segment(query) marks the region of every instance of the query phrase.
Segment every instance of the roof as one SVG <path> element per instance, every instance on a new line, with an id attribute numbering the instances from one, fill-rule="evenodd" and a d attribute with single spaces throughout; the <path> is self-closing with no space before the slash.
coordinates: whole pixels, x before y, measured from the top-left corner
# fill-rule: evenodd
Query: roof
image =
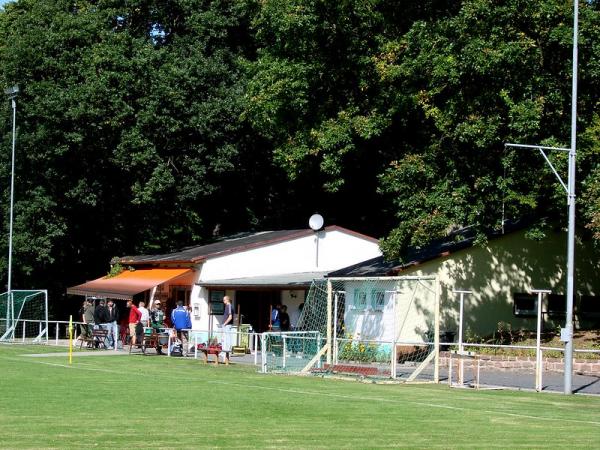
<path id="1" fill-rule="evenodd" d="M 127 264 L 164 263 L 198 263 L 216 257 L 248 250 L 313 235 L 314 231 L 310 229 L 300 229 L 298 230 L 290 230 L 268 231 L 252 233 L 242 233 L 222 239 L 206 245 L 192 246 L 170 253 L 154 255 L 124 256 L 119 262 Z M 325 231 L 338 231 L 377 243 L 377 239 L 337 226 L 325 227 Z"/>
<path id="2" fill-rule="evenodd" d="M 327 272 L 310 272 L 260 276 L 229 279 L 199 281 L 197 285 L 214 288 L 218 287 L 225 288 L 230 288 L 259 287 L 294 288 L 309 287 L 314 279 L 324 279 Z"/>
<path id="3" fill-rule="evenodd" d="M 402 255 L 402 263 L 398 260 L 392 261 L 387 261 L 381 256 L 328 273 L 327 277 L 355 277 L 378 276 L 391 276 L 409 267 L 428 261 L 446 256 L 458 251 L 472 246 L 477 236 L 477 230 L 473 227 L 469 226 L 454 231 L 444 238 L 438 239 L 422 247 L 409 247 Z M 488 233 L 488 238 L 493 239 L 523 229 L 532 223 L 526 220 L 525 221 L 505 223 L 504 230 L 493 230 Z"/>
<path id="4" fill-rule="evenodd" d="M 184 275 L 192 271 L 192 269 L 180 268 L 155 268 L 151 269 L 140 269 L 132 271 L 126 270 L 113 277 L 105 276 L 67 289 L 67 294 L 99 297 L 103 298 L 130 299 L 136 294 L 152 288 L 167 281 Z"/>

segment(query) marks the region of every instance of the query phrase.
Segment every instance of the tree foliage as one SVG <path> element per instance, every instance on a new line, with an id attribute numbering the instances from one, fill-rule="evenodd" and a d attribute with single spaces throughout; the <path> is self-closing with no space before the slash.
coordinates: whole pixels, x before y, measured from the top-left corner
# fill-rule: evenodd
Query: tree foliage
<path id="1" fill-rule="evenodd" d="M 499 227 L 503 220 L 524 217 L 564 217 L 565 194 L 539 154 L 506 150 L 504 142 L 569 146 L 570 120 L 572 29 L 572 5 L 556 0 L 538 2 L 477 0 L 458 2 L 405 2 L 402 6 L 386 1 L 355 2 L 281 1 L 268 1 L 255 20 L 260 49 L 249 84 L 249 107 L 255 128 L 273 141 L 275 159 L 294 178 L 309 170 L 318 170 L 326 178 L 324 189 L 336 190 L 353 179 L 346 175 L 354 162 L 352 156 L 364 154 L 373 164 L 360 167 L 362 179 L 376 178 L 377 191 L 385 198 L 383 216 L 395 220 L 381 244 L 388 257 L 398 257 L 405 246 L 423 244 L 460 226 L 471 225 L 480 230 L 482 238 L 486 229 Z M 597 106 L 597 36 L 598 4 L 589 2 L 581 5 L 579 126 L 583 135 Z M 580 146 L 579 180 L 586 180 L 594 163 L 593 138 Z M 566 179 L 566 158 L 561 153 L 550 157 Z M 592 206 L 586 217 L 592 217 L 597 208 Z"/>
<path id="2" fill-rule="evenodd" d="M 218 199 L 235 204 L 236 197 L 216 194 L 230 177 L 239 177 L 247 170 L 238 164 L 245 137 L 239 118 L 242 110 L 243 84 L 238 60 L 247 50 L 249 39 L 242 24 L 246 16 L 244 5 L 230 2 L 92 1 L 47 1 L 24 0 L 8 5 L 0 18 L 0 58 L 3 62 L 0 77 L 5 85 L 19 83 L 22 93 L 18 98 L 18 143 L 15 236 L 15 256 L 23 276 L 47 269 L 86 264 L 90 273 L 105 265 L 110 255 L 165 250 L 208 236 L 223 212 L 215 210 Z M 7 181 L 9 162 L 4 159 L 2 179 Z M 10 123 L 9 110 L 4 111 L 3 123 Z"/>
<path id="3" fill-rule="evenodd" d="M 5 86 L 19 83 L 15 245 L 16 277 L 20 285 L 63 285 L 104 272 L 112 255 L 164 251 L 209 240 L 216 234 L 239 230 L 305 226 L 305 219 L 318 208 L 328 221 L 382 237 L 382 248 L 388 257 L 398 257 L 407 245 L 422 245 L 460 226 L 471 225 L 482 231 L 499 226 L 503 220 L 530 216 L 560 220 L 565 217 L 565 193 L 538 153 L 505 149 L 506 141 L 569 147 L 571 82 L 572 4 L 558 0 L 528 2 L 521 0 L 406 1 L 376 0 L 215 0 L 17 0 L 0 11 L 0 79 Z M 579 220 L 600 240 L 600 192 L 598 91 L 600 86 L 600 8 L 597 1 L 580 3 L 580 54 L 578 174 Z M 1 208 L 8 212 L 10 151 L 0 152 Z M 566 154 L 550 155 L 559 172 L 566 177 Z M 0 112 L 6 130 L 10 130 L 11 112 L 8 104 Z M 10 134 L 3 133 L 3 148 L 10 149 Z"/>

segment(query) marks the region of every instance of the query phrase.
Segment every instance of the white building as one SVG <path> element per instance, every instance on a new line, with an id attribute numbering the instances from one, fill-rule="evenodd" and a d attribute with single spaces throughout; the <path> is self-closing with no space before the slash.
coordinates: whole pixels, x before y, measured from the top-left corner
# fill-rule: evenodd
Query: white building
<path id="1" fill-rule="evenodd" d="M 207 245 L 191 247 L 170 254 L 123 257 L 120 263 L 127 268 L 120 274 L 111 278 L 104 277 L 67 289 L 69 294 L 109 298 L 143 300 L 151 302 L 159 298 L 166 306 L 167 313 L 174 308 L 177 301 L 181 300 L 190 308 L 194 330 L 210 330 L 218 326 L 222 320 L 223 298 L 226 294 L 231 298 L 236 315 L 235 322 L 249 324 L 257 331 L 268 330 L 271 307 L 277 304 L 287 305 L 292 327 L 296 321 L 307 291 L 313 279 L 320 279 L 329 272 L 376 257 L 381 255 L 377 239 L 337 226 L 330 226 L 316 232 L 309 229 L 272 231 L 242 234 Z"/>

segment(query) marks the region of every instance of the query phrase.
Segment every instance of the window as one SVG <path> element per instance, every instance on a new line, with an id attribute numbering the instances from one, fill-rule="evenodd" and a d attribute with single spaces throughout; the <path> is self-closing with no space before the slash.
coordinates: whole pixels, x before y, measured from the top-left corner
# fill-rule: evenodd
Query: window
<path id="1" fill-rule="evenodd" d="M 373 310 L 378 311 L 383 311 L 383 310 L 385 306 L 385 292 L 381 290 L 372 290 L 371 293 L 371 306 Z"/>
<path id="2" fill-rule="evenodd" d="M 585 316 L 595 318 L 600 317 L 600 297 L 594 296 L 585 295 L 581 296 L 579 308 L 579 313 Z"/>
<path id="3" fill-rule="evenodd" d="M 363 290 L 357 289 L 354 290 L 353 308 L 356 309 L 361 310 L 365 310 L 367 307 L 367 292 Z"/>
<path id="4" fill-rule="evenodd" d="M 533 294 L 521 293 L 515 293 L 513 296 L 514 305 L 513 303 L 513 311 L 515 316 L 526 317 L 537 317 L 537 295 Z"/>
<path id="5" fill-rule="evenodd" d="M 209 307 L 209 311 L 211 315 L 222 315 L 224 312 L 224 306 L 223 299 L 225 295 L 225 291 L 221 290 L 210 290 Z"/>
<path id="6" fill-rule="evenodd" d="M 550 316 L 564 316 L 566 312 L 566 296 L 558 294 L 548 294 L 548 307 L 547 311 Z"/>

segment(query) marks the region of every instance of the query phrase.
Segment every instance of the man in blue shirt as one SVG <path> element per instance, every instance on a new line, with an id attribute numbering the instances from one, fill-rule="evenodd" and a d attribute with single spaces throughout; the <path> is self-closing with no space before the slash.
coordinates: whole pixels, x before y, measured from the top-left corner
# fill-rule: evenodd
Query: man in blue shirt
<path id="1" fill-rule="evenodd" d="M 273 307 L 271 314 L 271 330 L 274 331 L 280 331 L 280 305 L 278 304 Z"/>
<path id="2" fill-rule="evenodd" d="M 182 343 L 185 341 L 187 342 L 187 332 L 183 330 L 188 330 L 192 328 L 191 318 L 188 312 L 183 305 L 183 301 L 178 301 L 176 309 L 172 310 L 171 315 L 171 322 L 176 331 L 178 337 Z"/>

